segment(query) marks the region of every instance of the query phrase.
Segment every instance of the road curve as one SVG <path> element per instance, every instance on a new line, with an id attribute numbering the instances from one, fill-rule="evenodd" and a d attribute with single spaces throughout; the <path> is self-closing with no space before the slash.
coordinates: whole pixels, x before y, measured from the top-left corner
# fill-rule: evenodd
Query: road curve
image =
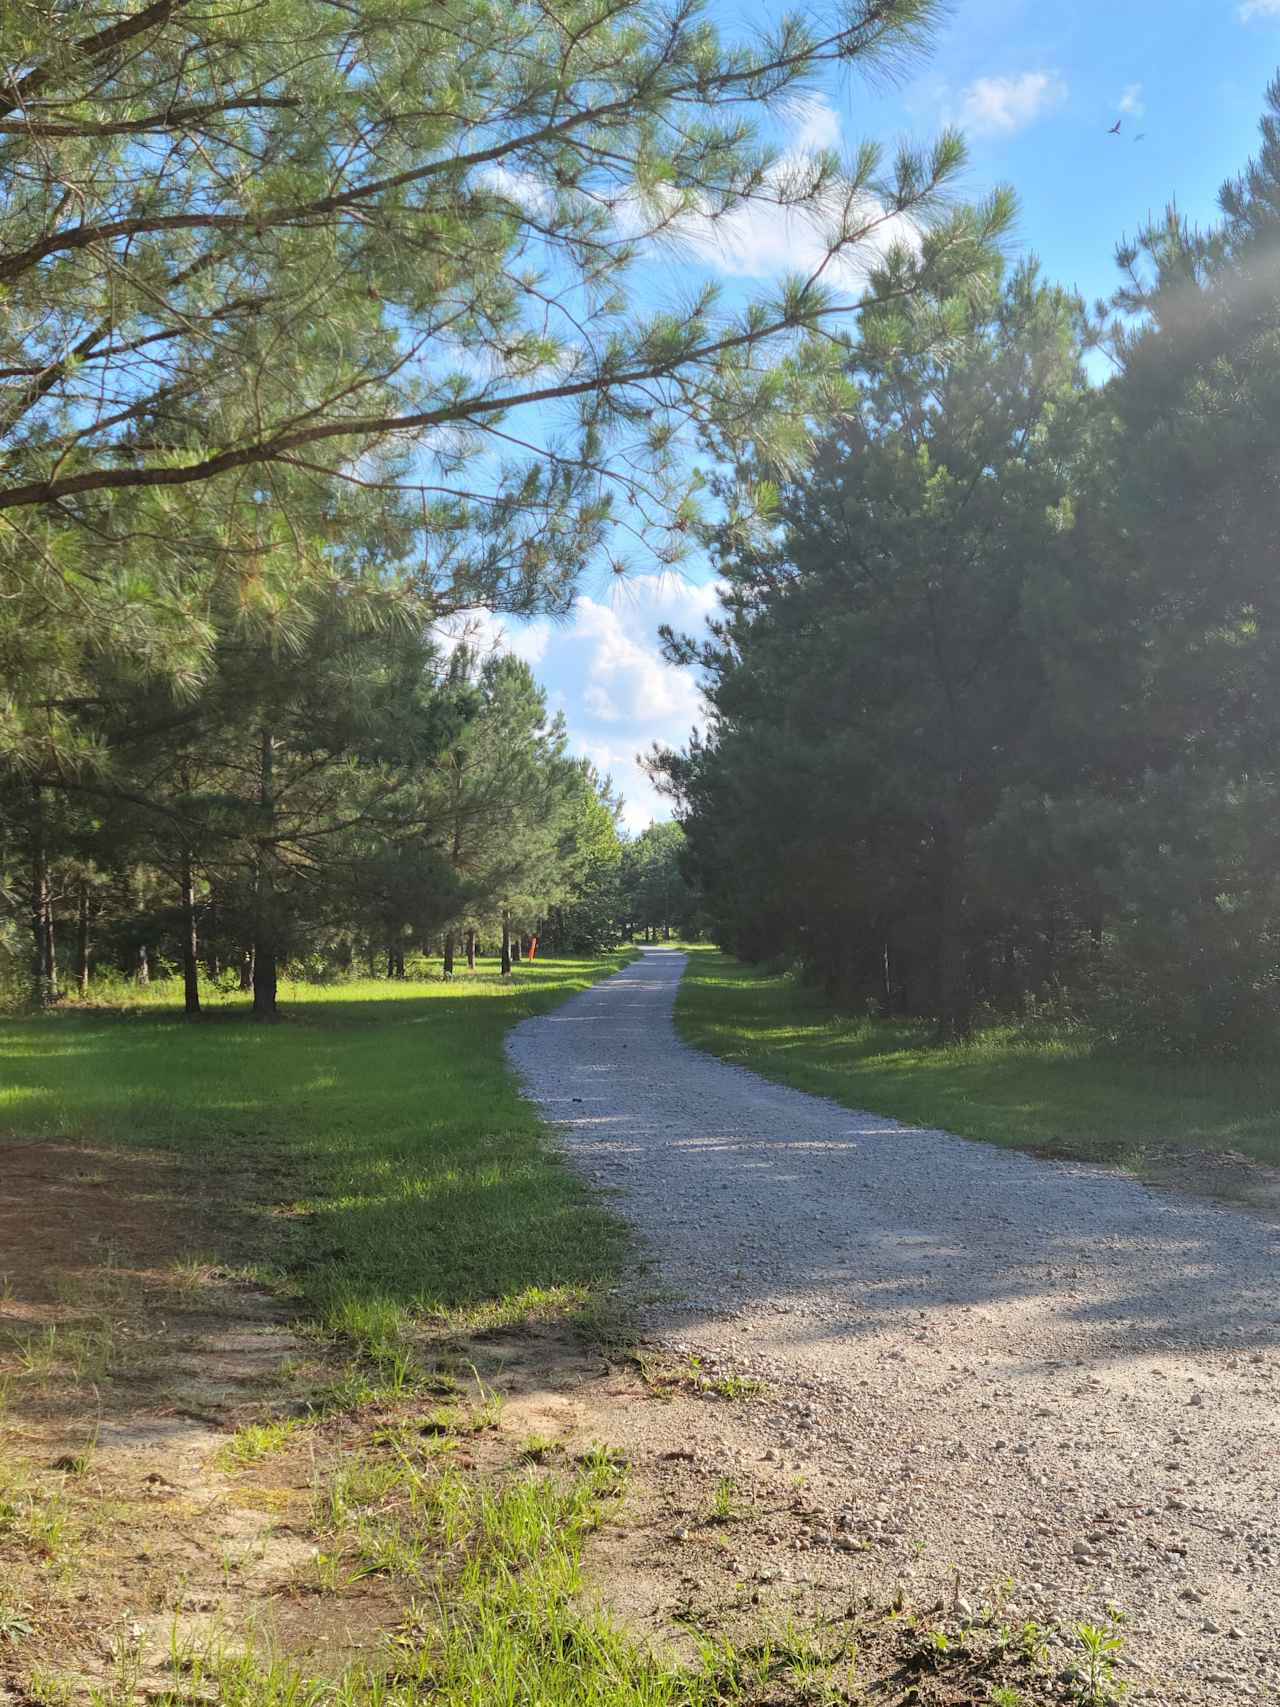
<path id="1" fill-rule="evenodd" d="M 685 955 L 651 948 L 627 968 L 511 1034 L 509 1055 L 529 1094 L 559 1129 L 572 1161 L 593 1183 L 612 1190 L 648 1251 L 666 1301 L 649 1314 L 654 1335 L 769 1374 L 818 1400 L 777 1411 L 777 1448 L 829 1483 L 852 1508 L 890 1512 L 889 1535 L 928 1536 L 925 1558 L 971 1559 L 974 1572 L 1014 1575 L 1027 1605 L 1085 1611 L 1110 1597 L 1133 1609 L 1163 1675 L 1131 1698 L 1166 1701 L 1280 1700 L 1275 1606 L 1280 1584 L 1280 1229 L 1248 1213 L 1156 1191 L 1105 1169 L 1051 1162 L 871 1116 L 765 1080 L 683 1045 L 671 1017 Z"/>

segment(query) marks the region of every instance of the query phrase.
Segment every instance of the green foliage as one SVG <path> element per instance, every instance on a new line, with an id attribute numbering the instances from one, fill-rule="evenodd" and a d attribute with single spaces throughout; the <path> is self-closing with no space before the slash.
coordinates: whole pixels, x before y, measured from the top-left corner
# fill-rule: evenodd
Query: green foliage
<path id="1" fill-rule="evenodd" d="M 333 542 L 359 539 L 379 571 L 399 562 L 430 619 L 468 608 L 564 611 L 588 559 L 617 559 L 613 540 L 635 535 L 665 563 L 688 549 L 691 478 L 679 450 L 683 422 L 727 415 L 753 441 L 802 439 L 803 407 L 739 408 L 784 358 L 819 380 L 834 361 L 813 329 L 859 313 L 810 279 L 754 312 L 725 309 L 710 289 L 694 305 L 639 312 L 632 277 L 660 239 L 763 198 L 815 220 L 833 253 L 874 252 L 887 222 L 905 214 L 931 234 L 925 250 L 885 258 L 867 298 L 987 270 L 1009 208 L 959 216 L 946 203 L 962 152 L 948 137 L 927 163 L 862 156 L 852 179 L 831 155 L 794 167 L 758 139 L 761 121 L 839 67 L 877 71 L 924 46 L 940 11 L 932 0 L 843 0 L 819 28 L 797 11 L 751 39 L 726 37 L 697 4 L 661 16 L 634 0 L 613 8 L 396 0 L 356 16 L 317 0 L 269 0 L 234 19 L 177 5 L 141 6 L 122 19 L 110 0 L 88 0 L 68 12 L 40 0 L 12 0 L 0 21 L 0 63 L 18 69 L 0 109 L 0 659 L 41 687 L 5 700 L 0 748 L 25 765 L 94 755 L 75 718 L 86 660 L 105 650 L 124 668 L 187 692 L 204 681 L 226 630 L 262 630 L 286 650 L 303 629 L 298 596 L 329 573 Z"/>
<path id="2" fill-rule="evenodd" d="M 1119 1699 L 1124 1687 L 1115 1677 L 1115 1665 L 1125 1644 L 1125 1637 L 1109 1625 L 1082 1624 L 1075 1625 L 1074 1634 L 1083 1652 L 1080 1676 L 1079 1699 L 1083 1707 L 1105 1707 Z"/>
<path id="3" fill-rule="evenodd" d="M 705 478 L 689 457 L 700 434 L 802 460 L 812 403 L 837 388 L 846 328 L 882 297 L 966 287 L 990 271 L 1009 205 L 957 212 L 948 198 L 963 152 L 949 136 L 928 156 L 793 159 L 759 140 L 772 115 L 840 69 L 880 70 L 924 48 L 940 13 L 933 0 L 843 0 L 820 26 L 796 11 L 749 38 L 725 33 L 696 2 L 663 15 L 635 0 L 613 7 L 400 0 L 354 13 L 321 0 L 267 0 L 232 18 L 191 8 L 15 0 L 0 16 L 0 64 L 16 69 L 0 102 L 0 593 L 0 877 L 28 935 L 29 989 L 37 1006 L 57 1000 L 65 980 L 59 942 L 71 907 L 144 980 L 157 947 L 183 967 L 193 1012 L 199 935 L 219 963 L 251 957 L 255 1012 L 272 1018 L 279 964 L 343 965 L 376 951 L 395 975 L 427 939 L 466 929 L 538 931 L 589 949 L 617 939 L 616 804 L 605 781 L 567 761 L 564 732 L 520 664 L 443 659 L 432 635 L 465 612 L 566 613 L 588 564 L 675 563 L 698 538 Z M 695 236 L 756 199 L 814 222 L 831 255 L 877 255 L 886 223 L 906 216 L 928 240 L 879 257 L 864 295 L 835 299 L 816 275 L 738 310 L 715 292 L 641 311 L 636 270 L 673 236 Z"/>
<path id="4" fill-rule="evenodd" d="M 669 657 L 707 671 L 712 723 L 683 753 L 657 753 L 652 768 L 676 799 L 719 942 L 754 961 L 794 955 L 828 994 L 888 1017 L 930 1018 L 942 1043 L 966 1036 L 983 1013 L 1089 1015 L 1102 1039 L 1150 1054 L 1252 1056 L 1272 1049 L 1280 1019 L 1280 769 L 1280 604 L 1271 565 L 1278 517 L 1272 469 L 1280 447 L 1280 214 L 1280 80 L 1269 91 L 1259 157 L 1221 193 L 1222 222 L 1197 233 L 1172 209 L 1119 250 L 1125 285 L 1095 317 L 1024 267 L 998 292 L 913 296 L 905 307 L 874 306 L 848 364 L 849 394 L 803 479 L 782 470 L 769 518 L 737 511 L 712 539 L 725 584 L 722 614 L 705 643 L 667 635 Z M 1082 357 L 1101 340 L 1111 347 L 1117 376 L 1103 389 L 1087 385 Z M 780 472 L 750 455 L 741 460 L 754 481 Z"/>
<path id="5" fill-rule="evenodd" d="M 979 842 L 1009 791 L 1083 760 L 1053 747 L 1048 723 L 1076 665 L 1064 617 L 1095 596 L 1086 562 L 1070 549 L 1060 516 L 1085 474 L 1095 404 L 1082 369 L 1083 316 L 1079 303 L 1021 269 L 1003 290 L 967 307 L 936 301 L 922 352 L 859 351 L 850 366 L 857 390 L 802 478 L 783 483 L 776 530 L 753 546 L 724 541 L 724 616 L 696 657 L 708 674 L 712 724 L 707 744 L 657 762 L 684 803 L 694 869 L 706 885 L 722 939 L 754 957 L 795 942 L 829 987 L 878 997 L 892 1008 L 935 1012 L 949 1035 L 967 1028 L 969 999 L 961 961 L 975 940 L 990 941 L 993 923 L 980 906 Z"/>
<path id="6" fill-rule="evenodd" d="M 398 625 L 363 627 L 335 600 L 286 660 L 273 661 L 259 647 L 243 646 L 219 658 L 216 676 L 176 720 L 164 693 L 133 692 L 97 718 L 107 759 L 91 779 L 64 778 L 60 785 L 0 784 L 11 810 L 0 832 L 0 859 L 10 867 L 10 895 L 27 912 L 40 889 L 51 961 L 36 982 L 45 1000 L 73 986 L 83 998 L 109 999 L 124 977 L 146 982 L 190 961 L 189 1012 L 208 983 L 238 986 L 241 966 L 250 963 L 257 1011 L 274 1011 L 266 983 L 282 963 L 297 977 L 321 981 L 350 973 L 355 962 L 403 975 L 406 955 L 434 950 L 444 934 L 470 926 L 494 938 L 503 909 L 525 930 L 590 887 L 603 815 L 609 830 L 619 805 L 595 773 L 568 758 L 563 723 L 547 716 L 544 695 L 522 662 L 497 655 L 479 663 L 464 647 L 449 655 Z M 67 979 L 69 950 L 98 973 Z"/>
<path id="7" fill-rule="evenodd" d="M 849 1014 L 789 973 L 750 968 L 708 949 L 695 949 L 677 1000 L 676 1022 L 687 1041 L 780 1082 L 842 1104 L 1002 1145 L 1141 1168 L 1150 1148 L 1183 1145 L 1196 1150 L 1235 1150 L 1272 1165 L 1280 1162 L 1274 1111 L 1280 1098 L 1280 1075 L 1270 1058 L 1240 1063 L 1199 1056 L 1171 1062 L 1126 1057 L 1100 1047 L 1083 1027 L 992 1025 L 961 1046 L 933 1047 L 925 1022 L 886 1022 Z"/>
<path id="8" fill-rule="evenodd" d="M 654 939 L 676 935 L 682 938 L 697 936 L 701 927 L 699 899 L 685 872 L 686 836 L 679 824 L 669 821 L 651 824 L 623 848 L 621 880 L 623 894 L 622 909 L 630 930 Z"/>

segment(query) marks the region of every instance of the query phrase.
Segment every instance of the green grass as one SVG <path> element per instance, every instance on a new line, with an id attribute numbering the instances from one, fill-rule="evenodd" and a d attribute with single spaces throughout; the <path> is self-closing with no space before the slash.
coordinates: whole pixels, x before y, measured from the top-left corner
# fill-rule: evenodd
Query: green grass
<path id="1" fill-rule="evenodd" d="M 183 1681 L 169 1693 L 150 1694 L 157 1707 L 181 1707 L 211 1691 L 229 1707 L 465 1707 L 763 1707 L 784 1702 L 799 1707 L 844 1698 L 820 1684 L 839 1679 L 844 1643 L 762 1633 L 749 1649 L 707 1640 L 692 1664 L 668 1659 L 583 1602 L 582 1548 L 617 1499 L 617 1472 L 594 1465 L 570 1478 L 526 1474 L 495 1488 L 414 1463 L 403 1453 L 373 1471 L 367 1467 L 333 1491 L 331 1546 L 312 1592 L 339 1593 L 370 1574 L 399 1582 L 414 1595 L 382 1665 L 358 1664 L 333 1681 L 308 1680 L 285 1656 L 243 1655 L 190 1645 L 175 1647 L 172 1669 Z M 130 1679 L 126 1665 L 116 1686 L 92 1698 L 95 1707 L 125 1707 Z"/>
<path id="2" fill-rule="evenodd" d="M 130 1012 L 77 1007 L 0 1022 L 0 1138 L 64 1140 L 178 1153 L 198 1168 L 239 1219 L 239 1246 L 293 1271 L 318 1322 L 374 1349 L 394 1346 L 409 1318 L 442 1314 L 489 1320 L 535 1308 L 583 1305 L 613 1270 L 622 1237 L 616 1223 L 553 1155 L 535 1111 L 520 1095 L 503 1057 L 502 1037 L 515 1022 L 555 1005 L 624 962 L 625 955 L 592 960 L 549 960 L 520 968 L 508 984 L 487 969 L 446 983 L 361 982 L 342 986 L 282 986 L 283 1023 L 261 1027 L 246 1017 L 244 997 L 217 998 L 201 1023 L 184 1022 L 173 992 L 156 991 Z"/>
<path id="3" fill-rule="evenodd" d="M 677 1001 L 676 1022 L 686 1041 L 770 1078 L 843 1104 L 992 1143 L 1141 1167 L 1148 1146 L 1173 1144 L 1197 1149 L 1236 1150 L 1263 1162 L 1280 1165 L 1280 1062 L 1148 1061 L 1128 1059 L 1094 1048 L 1084 1033 L 1035 1035 L 1012 1027 L 988 1029 L 967 1045 L 932 1047 L 924 1026 L 881 1022 L 840 1013 L 789 974 L 759 971 L 703 947 L 693 950 Z"/>

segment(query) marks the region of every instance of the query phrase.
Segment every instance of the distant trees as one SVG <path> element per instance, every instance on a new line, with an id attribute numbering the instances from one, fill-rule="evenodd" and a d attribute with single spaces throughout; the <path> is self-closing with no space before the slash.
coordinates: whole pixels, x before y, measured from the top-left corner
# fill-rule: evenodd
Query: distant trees
<path id="1" fill-rule="evenodd" d="M 623 876 L 624 843 L 619 828 L 622 804 L 607 778 L 602 779 L 588 760 L 578 761 L 579 779 L 570 817 L 563 830 L 564 845 L 572 850 L 564 869 L 564 889 L 547 912 L 543 933 L 548 948 L 590 953 L 615 946 L 625 935 Z"/>
<path id="2" fill-rule="evenodd" d="M 434 952 L 442 937 L 497 940 L 588 894 L 598 835 L 593 809 L 612 826 L 618 807 L 605 782 L 566 754 L 564 734 L 525 665 L 507 656 L 477 660 L 464 649 L 449 655 L 403 629 L 348 629 L 334 611 L 273 674 L 270 698 L 241 698 L 243 675 L 255 659 L 231 651 L 207 690 L 175 717 L 141 696 L 103 711 L 96 735 L 101 751 L 90 778 L 32 787 L 10 781 L 0 837 L 0 869 L 12 921 L 27 916 L 31 995 L 40 1004 L 56 999 L 71 977 L 87 988 L 91 954 L 144 982 L 163 964 L 181 970 L 188 1013 L 198 1013 L 202 978 L 231 978 L 249 992 L 258 1017 L 274 1016 L 281 965 L 331 976 L 352 968 L 404 975 L 406 953 Z"/>
<path id="3" fill-rule="evenodd" d="M 669 940 L 673 934 L 684 937 L 697 935 L 701 927 L 699 899 L 692 888 L 685 870 L 686 837 L 681 827 L 672 821 L 651 824 L 623 847 L 621 885 L 622 892 L 621 913 L 629 933 L 648 941 Z"/>
<path id="4" fill-rule="evenodd" d="M 1250 1049 L 1273 1041 L 1280 1018 L 1280 672 L 1280 611 L 1275 542 L 1280 533 L 1280 288 L 1272 265 L 1280 237 L 1280 85 L 1271 90 L 1260 158 L 1223 193 L 1223 224 L 1198 235 L 1173 214 L 1120 251 L 1126 277 L 1107 336 L 1119 370 L 1103 389 L 1087 384 L 1082 353 L 1102 332 L 1077 302 L 1024 268 L 974 309 L 939 300 L 917 304 L 922 354 L 878 341 L 874 315 L 849 368 L 856 395 L 834 426 L 820 431 L 813 469 L 780 485 L 774 527 L 718 534 L 725 611 L 704 643 L 668 636 L 669 654 L 705 670 L 713 719 L 706 736 L 654 763 L 676 797 L 720 939 L 750 958 L 795 953 L 833 992 L 886 1013 L 931 1016 L 941 1038 L 965 1035 L 977 1010 L 1016 1012 L 1046 1000 L 1087 1013 L 1105 1034 L 1160 1048 Z"/>

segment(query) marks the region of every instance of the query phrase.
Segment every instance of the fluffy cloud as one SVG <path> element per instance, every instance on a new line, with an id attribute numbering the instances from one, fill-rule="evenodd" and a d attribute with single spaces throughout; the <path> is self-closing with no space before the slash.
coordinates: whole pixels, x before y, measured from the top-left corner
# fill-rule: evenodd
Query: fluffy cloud
<path id="1" fill-rule="evenodd" d="M 1126 86 L 1117 105 L 1117 109 L 1120 113 L 1140 118 L 1145 112 L 1145 104 L 1142 98 L 1143 84 L 1134 83 Z M 1280 9 L 1280 0 L 1275 0 L 1276 5 Z"/>
<path id="2" fill-rule="evenodd" d="M 1246 23 L 1256 17 L 1267 17 L 1280 16 L 1280 0 L 1245 0 L 1238 8 L 1239 17 Z"/>
<path id="3" fill-rule="evenodd" d="M 911 221 L 900 215 L 886 217 L 881 204 L 868 194 L 857 211 L 859 220 L 871 228 L 864 242 L 830 259 L 829 233 L 841 227 L 842 207 L 785 207 L 757 196 L 719 218 L 695 212 L 684 216 L 666 233 L 666 240 L 704 266 L 729 277 L 764 279 L 795 273 L 812 274 L 822 269 L 827 284 L 853 293 L 863 287 L 869 270 L 895 242 L 917 243 L 919 234 Z M 838 151 L 843 140 L 840 116 L 826 99 L 816 96 L 793 102 L 785 116 L 786 131 L 775 178 L 779 187 L 819 151 Z M 618 212 L 622 229 L 637 236 L 645 227 L 636 210 L 625 207 Z"/>
<path id="4" fill-rule="evenodd" d="M 529 661 L 548 690 L 551 705 L 566 715 L 573 749 L 610 775 L 625 798 L 624 821 L 633 832 L 670 815 L 670 804 L 660 797 L 636 760 L 654 741 L 678 746 L 687 740 L 691 727 L 704 721 L 695 674 L 670 666 L 660 657 L 656 629 L 666 621 L 679 631 L 698 633 L 717 602 L 715 585 L 655 576 L 622 583 L 611 598 L 581 596 L 567 624 L 505 622 L 499 644 Z M 479 629 L 492 637 L 500 627 L 492 618 L 482 618 Z"/>
<path id="5" fill-rule="evenodd" d="M 684 236 L 701 261 L 727 276 L 758 279 L 790 274 L 812 275 L 822 269 L 827 283 L 852 292 L 864 286 L 868 272 L 896 242 L 916 243 L 918 234 L 911 222 L 901 214 L 885 218 L 880 204 L 868 196 L 858 217 L 873 228 L 864 242 L 828 261 L 830 246 L 826 233 L 832 228 L 820 215 L 752 201 L 720 219 L 688 227 Z"/>
<path id="6" fill-rule="evenodd" d="M 474 611 L 441 624 L 440 637 L 449 649 L 464 644 L 483 656 L 494 651 L 505 651 L 517 656 L 536 669 L 545 655 L 551 634 L 551 624 L 544 619 L 525 621 L 500 617 L 488 611 Z"/>
<path id="7" fill-rule="evenodd" d="M 698 716 L 700 700 L 690 672 L 671 667 L 659 657 L 654 642 L 657 622 L 668 618 L 655 612 L 653 596 L 646 591 L 632 602 L 605 605 L 586 597 L 579 600 L 568 640 L 583 649 L 587 661 L 583 700 L 592 717 L 601 723 L 636 725 L 649 722 L 666 726 L 675 721 L 686 726 Z M 688 601 L 681 601 L 681 611 L 672 613 L 676 620 L 688 622 L 690 613 L 684 607 Z"/>
<path id="8" fill-rule="evenodd" d="M 964 127 L 980 135 L 1010 135 L 1027 126 L 1045 112 L 1060 104 L 1066 98 L 1066 85 L 1056 73 L 1040 70 L 1008 76 L 983 77 L 970 84 L 963 94 L 961 120 Z"/>

